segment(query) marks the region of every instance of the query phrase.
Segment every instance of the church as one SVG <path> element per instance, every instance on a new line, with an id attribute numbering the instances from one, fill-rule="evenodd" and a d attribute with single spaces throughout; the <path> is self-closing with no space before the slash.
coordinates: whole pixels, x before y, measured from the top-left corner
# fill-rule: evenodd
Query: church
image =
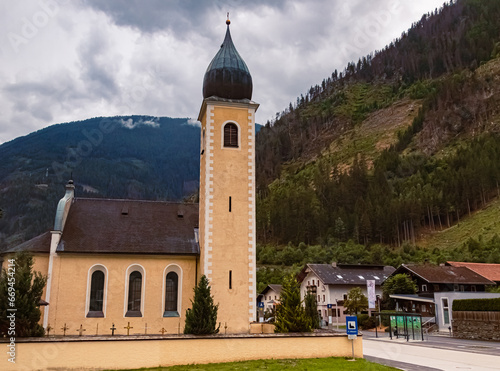
<path id="1" fill-rule="evenodd" d="M 75 197 L 73 181 L 67 183 L 65 196 L 58 202 L 53 229 L 8 251 L 30 251 L 35 257 L 34 269 L 48 277 L 43 296 L 42 318 L 43 326 L 52 335 L 97 335 L 119 334 L 183 334 L 186 310 L 190 308 L 195 286 L 202 275 L 207 275 L 215 302 L 219 304 L 218 317 L 222 333 L 248 333 L 251 322 L 255 321 L 256 311 L 255 154 L 255 113 L 259 105 L 252 101 L 252 78 L 246 65 L 232 42 L 228 19 L 225 38 L 219 50 L 207 68 L 203 83 L 203 99 L 198 118 L 201 123 L 200 174 L 199 204 L 194 204 L 137 200 L 97 199 Z"/>

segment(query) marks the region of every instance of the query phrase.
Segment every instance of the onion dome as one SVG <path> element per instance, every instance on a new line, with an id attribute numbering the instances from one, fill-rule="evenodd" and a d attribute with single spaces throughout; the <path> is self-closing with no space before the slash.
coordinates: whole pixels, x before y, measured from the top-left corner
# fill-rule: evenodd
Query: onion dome
<path id="1" fill-rule="evenodd" d="M 230 21 L 226 20 L 227 28 L 225 38 L 220 49 L 209 65 L 204 76 L 203 87 L 203 97 L 206 98 L 213 96 L 229 99 L 247 99 L 251 100 L 252 92 L 252 79 L 249 71 L 245 63 L 237 51 L 232 41 L 229 28 Z"/>

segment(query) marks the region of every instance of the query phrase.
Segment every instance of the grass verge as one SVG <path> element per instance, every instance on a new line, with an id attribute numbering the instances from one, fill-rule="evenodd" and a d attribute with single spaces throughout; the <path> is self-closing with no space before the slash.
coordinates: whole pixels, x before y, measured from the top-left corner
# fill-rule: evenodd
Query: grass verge
<path id="1" fill-rule="evenodd" d="M 367 361 L 363 359 L 356 359 L 356 361 L 352 361 L 342 358 L 314 358 L 312 359 L 297 359 L 275 360 L 261 360 L 225 363 L 197 365 L 190 365 L 142 369 L 137 369 L 133 371 L 143 370 L 158 371 L 176 371 L 199 370 L 209 371 L 250 370 L 269 370 L 273 371 L 290 370 L 309 370 L 313 371 L 332 370 L 344 370 L 382 371 L 398 370 L 398 369 Z"/>

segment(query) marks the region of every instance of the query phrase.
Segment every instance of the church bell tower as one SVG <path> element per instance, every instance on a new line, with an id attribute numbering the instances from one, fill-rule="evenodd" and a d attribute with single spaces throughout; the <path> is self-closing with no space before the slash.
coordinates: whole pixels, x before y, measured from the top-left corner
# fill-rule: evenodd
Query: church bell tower
<path id="1" fill-rule="evenodd" d="M 210 282 L 215 303 L 219 303 L 218 318 L 222 328 L 226 327 L 227 333 L 244 333 L 249 331 L 249 323 L 255 321 L 256 309 L 256 271 L 255 188 L 255 113 L 259 105 L 251 100 L 252 92 L 252 78 L 246 65 L 233 44 L 229 28 L 230 21 L 226 20 L 227 28 L 225 38 L 219 50 L 207 68 L 203 83 L 203 101 L 198 118 L 201 123 L 199 228 L 200 254 L 200 274 L 205 274 Z"/>

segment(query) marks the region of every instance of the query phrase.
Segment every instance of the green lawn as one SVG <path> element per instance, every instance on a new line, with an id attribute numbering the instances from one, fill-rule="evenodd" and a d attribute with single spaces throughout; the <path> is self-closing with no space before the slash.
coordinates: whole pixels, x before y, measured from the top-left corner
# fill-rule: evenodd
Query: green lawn
<path id="1" fill-rule="evenodd" d="M 352 361 L 342 358 L 316 358 L 318 359 L 276 360 L 263 360 L 213 364 L 176 366 L 159 368 L 141 369 L 135 370 L 168 371 L 178 371 L 197 370 L 216 371 L 223 370 L 273 370 L 277 371 L 286 370 L 308 370 L 312 371 L 325 370 L 348 370 L 381 371 L 397 370 L 397 369 L 370 362 L 363 359 L 359 359 Z"/>

